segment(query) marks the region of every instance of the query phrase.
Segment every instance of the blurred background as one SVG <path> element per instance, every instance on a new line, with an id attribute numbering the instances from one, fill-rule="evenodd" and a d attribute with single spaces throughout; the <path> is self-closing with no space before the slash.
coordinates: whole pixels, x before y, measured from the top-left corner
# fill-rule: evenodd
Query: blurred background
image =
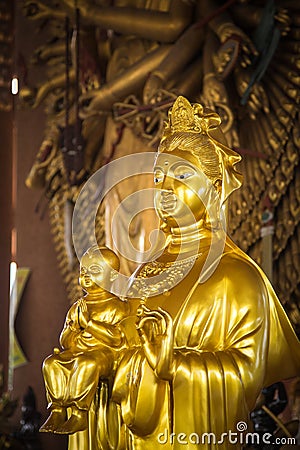
<path id="1" fill-rule="evenodd" d="M 47 404 L 41 370 L 42 362 L 57 344 L 67 310 L 81 294 L 78 284 L 78 262 L 73 246 L 71 229 L 73 209 L 81 189 L 94 172 L 119 157 L 140 152 L 155 152 L 169 108 L 179 93 L 221 114 L 223 132 L 229 146 L 243 156 L 238 170 L 244 175 L 244 186 L 231 197 L 227 229 L 235 242 L 261 265 L 271 281 L 299 337 L 300 331 L 300 172 L 299 168 L 300 8 L 298 1 L 232 0 L 228 1 L 188 0 L 64 0 L 18 1 L 0 0 L 0 196 L 1 222 L 0 245 L 1 256 L 0 287 L 0 369 L 0 448 L 60 450 L 67 449 L 67 440 L 64 436 L 39 435 L 37 430 L 47 415 Z M 126 258 L 126 236 L 137 252 L 149 249 L 149 233 L 157 225 L 153 210 L 142 211 L 131 221 L 131 212 L 122 207 L 116 240 L 112 239 L 111 222 L 115 209 L 132 193 L 152 185 L 152 176 L 142 175 L 116 185 L 99 207 L 95 224 L 90 213 L 91 204 L 98 200 L 86 194 L 87 213 L 82 225 L 81 246 L 87 249 L 90 243 L 90 229 L 95 230 L 98 243 L 107 245 L 120 253 L 122 272 L 128 276 L 138 264 Z M 296 435 L 300 411 L 299 379 L 284 382 L 288 400 L 280 417 Z"/>

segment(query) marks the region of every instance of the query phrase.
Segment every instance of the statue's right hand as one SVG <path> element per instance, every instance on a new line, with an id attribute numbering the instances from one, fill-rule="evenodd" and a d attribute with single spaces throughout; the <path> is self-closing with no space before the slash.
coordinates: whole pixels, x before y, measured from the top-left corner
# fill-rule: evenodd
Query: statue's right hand
<path id="1" fill-rule="evenodd" d="M 149 364 L 159 378 L 166 379 L 170 379 L 172 376 L 173 364 L 173 346 L 174 342 L 173 323 L 171 316 L 161 308 L 157 310 L 151 310 L 144 305 L 141 305 L 139 309 L 142 310 L 142 314 L 138 315 L 137 329 L 147 360 Z"/>
<path id="2" fill-rule="evenodd" d="M 81 300 L 78 300 L 77 312 L 78 324 L 79 327 L 85 329 L 87 326 L 89 320 L 89 316 L 86 301 L 83 299 L 79 299 Z"/>
<path id="3" fill-rule="evenodd" d="M 101 114 L 102 111 L 110 112 L 114 103 L 120 99 L 118 98 L 114 98 L 110 89 L 105 85 L 100 88 L 91 90 L 81 95 L 79 100 L 80 106 L 80 116 L 83 120 L 91 116 Z"/>
<path id="4" fill-rule="evenodd" d="M 162 78 L 159 74 L 154 72 L 150 74 L 146 82 L 145 83 L 143 91 L 143 100 L 144 104 L 148 104 L 155 103 L 160 100 L 157 96 L 159 91 L 163 88 L 164 84 L 164 82 Z"/>
<path id="5" fill-rule="evenodd" d="M 78 300 L 78 307 L 79 307 L 81 312 L 83 313 L 87 313 L 88 310 L 87 307 L 86 301 L 82 298 Z"/>

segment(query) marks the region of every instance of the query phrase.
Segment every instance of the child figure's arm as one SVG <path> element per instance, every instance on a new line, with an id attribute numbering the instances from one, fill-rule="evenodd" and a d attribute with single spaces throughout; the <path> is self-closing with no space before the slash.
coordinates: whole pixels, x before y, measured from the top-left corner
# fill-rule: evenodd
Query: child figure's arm
<path id="1" fill-rule="evenodd" d="M 116 298 L 113 298 L 110 304 L 110 310 L 107 315 L 107 320 L 103 321 L 98 321 L 93 319 L 89 319 L 85 330 L 91 334 L 100 341 L 109 346 L 118 347 L 122 345 L 124 341 L 124 334 L 119 324 L 121 320 L 125 318 L 128 314 L 129 309 L 128 304 Z"/>
<path id="2" fill-rule="evenodd" d="M 118 347 L 123 344 L 123 340 L 124 336 L 117 324 L 112 325 L 112 324 L 104 322 L 100 322 L 93 320 L 89 320 L 86 328 L 84 329 L 100 341 L 109 346 Z"/>
<path id="3" fill-rule="evenodd" d="M 84 298 L 82 298 L 76 303 L 78 303 L 77 312 L 77 321 L 80 328 L 81 329 L 86 329 L 89 319 L 89 315 L 88 311 L 87 304 Z"/>
<path id="4" fill-rule="evenodd" d="M 60 344 L 63 349 L 69 349 L 74 346 L 75 339 L 81 331 L 80 326 L 78 320 L 78 302 L 75 302 L 71 307 L 68 312 L 66 316 L 64 326 L 62 331 L 60 335 Z"/>

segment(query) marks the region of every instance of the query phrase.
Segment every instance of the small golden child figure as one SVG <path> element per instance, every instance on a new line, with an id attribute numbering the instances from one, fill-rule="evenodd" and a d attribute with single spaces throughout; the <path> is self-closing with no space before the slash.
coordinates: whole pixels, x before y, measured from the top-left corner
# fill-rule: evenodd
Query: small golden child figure
<path id="1" fill-rule="evenodd" d="M 72 305 L 67 314 L 64 326 L 60 336 L 60 343 L 62 350 L 55 348 L 53 354 L 46 358 L 43 364 L 43 373 L 47 395 L 49 403 L 50 415 L 39 431 L 50 432 L 62 434 L 71 434 L 86 429 L 88 424 L 88 412 L 94 397 L 100 378 L 107 379 L 113 374 L 120 350 L 125 346 L 125 338 L 119 322 L 126 317 L 129 309 L 127 303 L 110 293 L 109 288 L 119 269 L 119 259 L 113 251 L 105 247 L 92 246 L 81 258 L 79 283 L 85 292 L 83 297 Z M 71 414 L 67 419 L 67 408 L 71 408 Z"/>

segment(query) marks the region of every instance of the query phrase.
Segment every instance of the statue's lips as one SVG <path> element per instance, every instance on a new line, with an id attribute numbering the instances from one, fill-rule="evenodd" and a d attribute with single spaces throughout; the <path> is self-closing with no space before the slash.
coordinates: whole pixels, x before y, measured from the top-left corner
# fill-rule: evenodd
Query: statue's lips
<path id="1" fill-rule="evenodd" d="M 88 286 L 91 284 L 91 278 L 87 277 L 84 277 L 84 283 L 87 287 Z"/>
<path id="2" fill-rule="evenodd" d="M 169 194 L 161 197 L 160 206 L 163 211 L 170 212 L 174 211 L 176 207 L 177 203 L 177 199 L 175 195 L 171 194 Z"/>

